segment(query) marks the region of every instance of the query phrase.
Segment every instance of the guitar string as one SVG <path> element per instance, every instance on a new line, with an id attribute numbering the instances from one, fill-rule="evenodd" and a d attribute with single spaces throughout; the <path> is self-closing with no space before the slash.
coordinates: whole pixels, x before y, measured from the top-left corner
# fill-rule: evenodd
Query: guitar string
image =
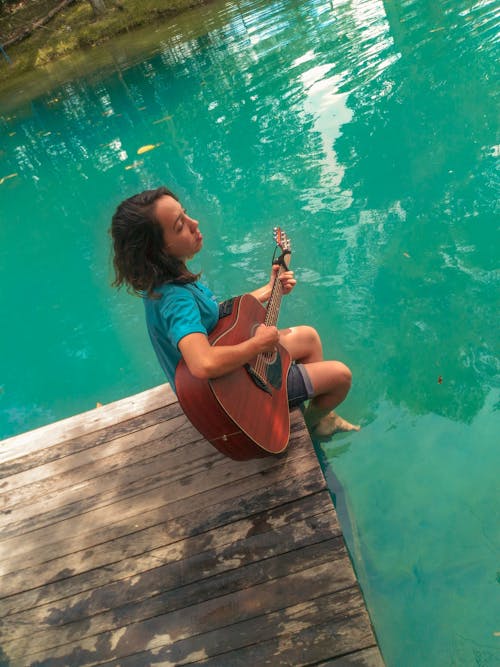
<path id="1" fill-rule="evenodd" d="M 281 285 L 278 278 L 285 269 L 280 265 L 272 290 L 264 322 L 267 326 L 276 325 L 282 296 Z M 260 353 L 257 358 L 254 368 L 254 370 L 262 380 L 267 380 L 267 372 L 266 354 L 269 358 L 272 353 Z"/>
<path id="2" fill-rule="evenodd" d="M 281 265 L 274 282 L 264 322 L 267 325 L 276 325 L 278 317 L 281 301 L 283 294 L 279 277 L 286 269 Z M 272 357 L 272 353 L 260 353 L 256 366 L 258 365 L 258 371 L 257 371 L 264 381 L 267 379 L 267 371 L 268 365 L 266 358 Z"/>
<path id="3" fill-rule="evenodd" d="M 280 301 L 279 297 L 279 293 L 277 289 L 279 283 L 278 278 L 282 270 L 280 266 L 280 269 L 273 285 L 269 302 L 264 321 L 264 323 L 268 326 L 275 323 L 277 312 L 277 302 Z M 263 379 L 267 379 L 266 368 L 267 370 L 266 355 L 270 353 L 262 353 L 257 356 L 256 371 Z"/>

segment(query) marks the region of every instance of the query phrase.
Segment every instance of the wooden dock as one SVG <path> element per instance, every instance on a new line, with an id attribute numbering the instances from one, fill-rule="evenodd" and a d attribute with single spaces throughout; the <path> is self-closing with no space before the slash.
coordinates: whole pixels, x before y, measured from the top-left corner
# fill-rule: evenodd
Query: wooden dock
<path id="1" fill-rule="evenodd" d="M 168 384 L 0 443 L 0 663 L 1 667 L 106 665 L 116 667 L 195 664 L 221 667 L 299 665 L 363 666 L 378 667 L 383 665 L 326 484 L 299 410 L 292 414 L 292 437 L 286 456 L 237 463 L 221 456 L 187 421 Z"/>

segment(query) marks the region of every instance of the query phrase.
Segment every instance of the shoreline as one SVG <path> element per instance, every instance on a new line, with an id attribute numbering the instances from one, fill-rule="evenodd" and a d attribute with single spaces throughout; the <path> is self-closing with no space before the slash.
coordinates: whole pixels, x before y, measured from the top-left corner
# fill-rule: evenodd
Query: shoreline
<path id="1" fill-rule="evenodd" d="M 47 26 L 7 50 L 12 65 L 2 58 L 0 69 L 0 113 L 8 111 L 44 93 L 49 89 L 106 67 L 115 69 L 140 56 L 159 49 L 162 43 L 180 32 L 185 32 L 188 37 L 194 38 L 202 33 L 203 19 L 201 15 L 208 5 L 217 4 L 217 0 L 188 0 L 158 1 L 153 13 L 150 2 L 142 3 L 132 0 L 123 0 L 124 10 L 110 9 L 101 19 L 93 20 L 89 2 L 79 2 L 66 6 Z"/>

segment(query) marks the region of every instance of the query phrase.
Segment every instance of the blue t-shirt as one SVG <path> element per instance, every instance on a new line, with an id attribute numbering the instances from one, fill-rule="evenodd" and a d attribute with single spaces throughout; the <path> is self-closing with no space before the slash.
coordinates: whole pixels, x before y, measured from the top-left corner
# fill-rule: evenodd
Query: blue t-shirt
<path id="1" fill-rule="evenodd" d="M 175 391 L 175 369 L 181 357 L 178 347 L 179 341 L 185 336 L 192 333 L 199 333 L 208 334 L 215 326 L 219 318 L 218 303 L 210 290 L 199 282 L 182 285 L 169 283 L 155 289 L 156 293 L 161 294 L 160 298 L 155 299 L 145 296 L 144 301 L 146 320 L 149 335 L 160 364 L 173 390 Z"/>

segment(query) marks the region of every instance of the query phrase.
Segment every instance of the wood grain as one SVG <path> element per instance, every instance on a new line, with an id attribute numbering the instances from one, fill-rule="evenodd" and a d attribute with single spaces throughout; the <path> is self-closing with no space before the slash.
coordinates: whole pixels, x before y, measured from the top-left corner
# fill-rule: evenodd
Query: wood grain
<path id="1" fill-rule="evenodd" d="M 344 542 L 333 504 L 300 411 L 292 412 L 290 444 L 285 455 L 243 462 L 232 461 L 215 450 L 187 420 L 167 385 L 0 443 L 0 661 L 11 667 L 101 665 L 128 667 L 193 664 L 235 667 L 239 665 L 322 665 L 380 667 L 384 666 Z"/>

